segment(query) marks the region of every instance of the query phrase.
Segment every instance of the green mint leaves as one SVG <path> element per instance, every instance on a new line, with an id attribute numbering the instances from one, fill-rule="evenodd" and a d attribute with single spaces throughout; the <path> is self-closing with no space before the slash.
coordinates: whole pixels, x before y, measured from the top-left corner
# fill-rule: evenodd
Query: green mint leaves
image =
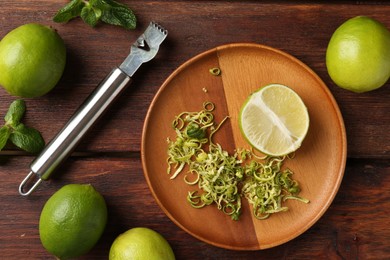
<path id="1" fill-rule="evenodd" d="M 24 125 L 21 121 L 24 115 L 26 108 L 25 101 L 19 99 L 12 102 L 4 118 L 5 123 L 0 129 L 0 150 L 2 150 L 9 140 L 13 143 L 13 144 L 21 149 L 31 153 L 38 153 L 45 147 L 45 143 L 39 131 L 33 128 L 28 127 Z"/>
<path id="2" fill-rule="evenodd" d="M 55 22 L 62 23 L 68 22 L 70 20 L 79 16 L 81 17 L 83 21 L 92 27 L 96 26 L 99 21 L 105 22 L 105 23 L 113 25 L 121 26 L 127 29 L 136 29 L 136 19 L 135 15 L 131 9 L 124 5 L 112 0 L 71 0 L 70 2 L 57 12 L 53 19 Z"/>

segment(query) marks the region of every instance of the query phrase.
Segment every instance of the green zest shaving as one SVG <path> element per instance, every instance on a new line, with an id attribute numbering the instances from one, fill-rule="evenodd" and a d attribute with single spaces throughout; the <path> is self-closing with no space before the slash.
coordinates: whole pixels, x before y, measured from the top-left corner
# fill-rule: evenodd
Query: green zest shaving
<path id="1" fill-rule="evenodd" d="M 168 152 L 168 173 L 171 173 L 171 165 L 174 164 L 176 170 L 171 179 L 174 179 L 182 170 L 186 164 L 190 164 L 194 156 L 204 151 L 201 148 L 209 141 L 205 136 L 206 130 L 214 126 L 214 115 L 210 112 L 214 109 L 214 105 L 209 103 L 204 104 L 205 109 L 199 112 L 189 113 L 191 112 L 184 112 L 177 116 L 173 122 L 172 125 L 176 132 L 177 136 L 175 143 L 168 140 L 169 145 Z"/>
<path id="2" fill-rule="evenodd" d="M 188 181 L 185 176 L 185 183 L 192 185 L 198 183 L 198 187 L 204 192 L 199 196 L 197 191 L 189 192 L 187 199 L 192 206 L 197 208 L 216 203 L 218 209 L 223 211 L 226 215 L 231 215 L 232 219 L 238 220 L 241 210 L 241 199 L 238 189 L 238 185 L 243 177 L 243 170 L 240 165 L 241 161 L 237 159 L 237 155 L 231 156 L 223 150 L 219 144 L 216 145 L 210 144 L 208 153 L 203 151 L 198 153 L 194 161 L 190 163 L 190 172 L 196 175 L 196 181 Z"/>
<path id="3" fill-rule="evenodd" d="M 253 213 L 256 218 L 260 219 L 264 219 L 268 218 L 270 214 L 288 210 L 289 209 L 281 204 L 288 199 L 296 199 L 306 203 L 310 202 L 308 200 L 297 196 L 300 191 L 299 185 L 297 181 L 291 179 L 292 171 L 288 169 L 281 170 L 282 163 L 285 158 L 267 157 L 265 159 L 265 163 L 261 163 L 257 161 L 251 161 L 245 168 L 246 179 L 243 187 L 242 192 L 253 207 Z"/>
<path id="4" fill-rule="evenodd" d="M 219 76 L 221 74 L 221 70 L 218 68 L 217 67 L 209 69 L 209 72 L 214 76 Z"/>
<path id="5" fill-rule="evenodd" d="M 218 209 L 230 216 L 234 220 L 238 220 L 241 213 L 241 197 L 246 197 L 253 208 L 253 213 L 257 219 L 266 219 L 273 213 L 289 210 L 286 206 L 281 206 L 286 199 L 295 199 L 308 204 L 309 200 L 299 197 L 300 188 L 298 182 L 290 178 L 293 173 L 290 169 L 282 169 L 282 164 L 286 157 L 281 158 L 271 157 L 260 158 L 248 150 L 240 150 L 231 155 L 218 144 L 212 143 L 212 136 L 229 117 L 225 117 L 220 124 L 216 125 L 212 112 L 215 107 L 213 103 L 207 101 L 203 106 L 203 110 L 196 112 L 183 112 L 174 119 L 172 126 L 176 133 L 176 141 L 171 141 L 168 137 L 168 167 L 167 171 L 169 175 L 174 171 L 170 178 L 175 179 L 188 165 L 188 174 L 184 176 L 185 183 L 191 186 L 197 185 L 199 189 L 188 192 L 187 200 L 193 208 L 201 208 L 215 203 Z"/>

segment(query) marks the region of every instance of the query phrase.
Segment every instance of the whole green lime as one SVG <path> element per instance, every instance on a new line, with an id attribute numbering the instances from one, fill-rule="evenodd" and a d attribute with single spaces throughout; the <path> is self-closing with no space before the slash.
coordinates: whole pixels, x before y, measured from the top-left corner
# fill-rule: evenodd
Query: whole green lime
<path id="1" fill-rule="evenodd" d="M 8 33 L 0 42 L 0 83 L 9 94 L 27 98 L 39 97 L 47 93 L 55 87 L 62 75 L 65 67 L 66 59 L 66 49 L 63 41 L 57 32 L 50 27 L 35 23 L 29 23 L 16 28 Z"/>
<path id="2" fill-rule="evenodd" d="M 118 236 L 114 241 L 110 249 L 109 256 L 109 260 L 125 260 L 129 259 L 136 260 L 158 260 L 162 259 L 167 260 L 174 260 L 175 258 L 172 248 L 164 237 L 155 231 L 151 229 L 143 227 L 136 227 L 138 228 L 133 228 Z"/>
<path id="3" fill-rule="evenodd" d="M 40 238 L 43 246 L 51 253 L 60 259 L 66 259 L 78 257 L 90 251 L 100 238 L 105 228 L 107 220 L 107 209 L 105 201 L 101 194 L 96 191 L 92 185 L 88 184 L 70 184 L 64 186 L 52 195 L 45 204 L 40 215 L 39 228 Z"/>
<path id="4" fill-rule="evenodd" d="M 326 64 L 328 72 L 331 78 L 338 86 L 358 93 L 370 91 L 378 88 L 384 85 L 390 76 L 390 32 L 383 24 L 376 20 L 365 16 L 358 16 L 348 20 L 335 30 L 331 38 L 327 48 L 326 57 Z"/>

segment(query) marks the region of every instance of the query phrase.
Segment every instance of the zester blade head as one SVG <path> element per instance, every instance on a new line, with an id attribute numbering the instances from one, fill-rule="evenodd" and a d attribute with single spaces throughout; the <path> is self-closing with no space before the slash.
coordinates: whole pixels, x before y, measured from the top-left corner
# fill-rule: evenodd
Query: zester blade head
<path id="1" fill-rule="evenodd" d="M 168 31 L 158 24 L 154 22 L 150 22 L 149 26 L 147 28 L 141 36 L 132 44 L 130 53 L 128 56 L 119 67 L 121 70 L 131 77 L 132 77 L 137 70 L 141 65 L 141 64 L 149 61 L 155 57 L 159 49 L 159 47 L 168 35 Z"/>

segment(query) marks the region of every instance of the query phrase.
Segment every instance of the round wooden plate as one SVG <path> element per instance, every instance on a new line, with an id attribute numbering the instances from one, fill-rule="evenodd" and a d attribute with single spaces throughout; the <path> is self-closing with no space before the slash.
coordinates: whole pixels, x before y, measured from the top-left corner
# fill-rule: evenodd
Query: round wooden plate
<path id="1" fill-rule="evenodd" d="M 147 114 L 143 130 L 141 154 L 145 177 L 153 195 L 159 205 L 171 220 L 188 233 L 205 242 L 223 248 L 239 250 L 254 250 L 270 248 L 286 242 L 300 235 L 314 224 L 328 208 L 338 191 L 344 172 L 346 160 L 346 135 L 342 117 L 337 104 L 327 87 L 313 71 L 297 59 L 279 50 L 256 44 L 229 44 L 209 50 L 189 60 L 172 73 L 164 83 L 156 95 Z M 243 210 L 239 221 L 234 221 L 217 209 L 215 205 L 199 209 L 192 208 L 186 200 L 187 192 L 196 189 L 184 183 L 184 172 L 172 181 L 167 173 L 167 138 L 174 140 L 176 135 L 170 124 L 175 116 L 184 111 L 201 111 L 203 102 L 208 101 L 215 103 L 215 119 L 218 124 L 225 116 L 231 117 L 214 136 L 214 142 L 221 144 L 224 149 L 232 153 L 235 148 L 250 148 L 240 132 L 238 122 L 238 114 L 243 103 L 250 93 L 270 83 L 279 83 L 289 86 L 299 94 L 308 108 L 310 119 L 309 131 L 300 149 L 296 150 L 296 157 L 286 161 L 284 165 L 294 171 L 293 178 L 299 181 L 302 190 L 300 195 L 310 200 L 309 205 L 291 199 L 284 204 L 290 208 L 287 212 L 278 213 L 265 220 L 258 220 L 253 217 L 250 205 L 243 199 Z M 222 72 L 220 76 L 214 76 L 209 73 L 209 68 L 219 67 Z"/>

